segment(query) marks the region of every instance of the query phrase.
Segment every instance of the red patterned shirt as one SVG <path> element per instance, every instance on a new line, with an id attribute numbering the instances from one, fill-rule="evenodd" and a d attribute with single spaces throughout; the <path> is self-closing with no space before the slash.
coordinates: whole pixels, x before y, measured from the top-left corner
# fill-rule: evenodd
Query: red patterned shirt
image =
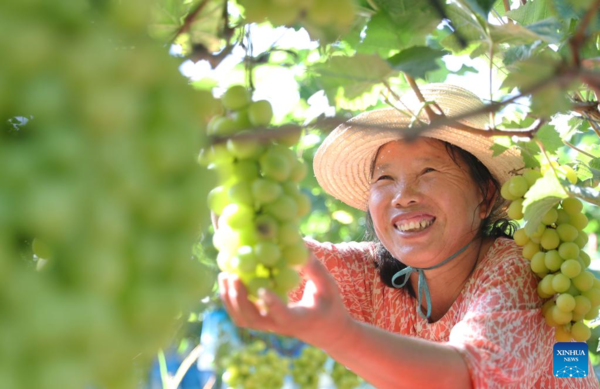
<path id="1" fill-rule="evenodd" d="M 347 309 L 355 319 L 398 334 L 417 337 L 454 346 L 464 358 L 468 367 L 474 388 L 600 388 L 599 383 L 590 361 L 588 378 L 555 378 L 552 371 L 554 328 L 547 325 L 541 313 L 543 302 L 536 290 L 538 279 L 530 270 L 528 261 L 521 256 L 521 249 L 511 239 L 497 238 L 484 258 L 479 262 L 457 298 L 444 316 L 434 323 L 429 323 L 417 314 L 417 301 L 404 289 L 393 289 L 383 283 L 374 264 L 374 244 L 369 242 L 333 244 L 306 240 L 307 244 L 319 260 L 326 266 L 337 282 Z M 292 301 L 300 300 L 304 284 L 290 295 Z"/>

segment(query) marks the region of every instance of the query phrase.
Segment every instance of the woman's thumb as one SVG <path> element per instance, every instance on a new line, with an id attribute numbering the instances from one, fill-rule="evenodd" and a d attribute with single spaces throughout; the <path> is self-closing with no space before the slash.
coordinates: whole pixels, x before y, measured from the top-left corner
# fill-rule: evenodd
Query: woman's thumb
<path id="1" fill-rule="evenodd" d="M 330 295 L 328 294 L 338 293 L 337 286 L 336 282 L 332 276 L 323 264 L 312 255 L 303 270 L 304 276 L 306 279 L 311 280 L 314 284 L 316 288 L 318 293 L 325 294 Z"/>

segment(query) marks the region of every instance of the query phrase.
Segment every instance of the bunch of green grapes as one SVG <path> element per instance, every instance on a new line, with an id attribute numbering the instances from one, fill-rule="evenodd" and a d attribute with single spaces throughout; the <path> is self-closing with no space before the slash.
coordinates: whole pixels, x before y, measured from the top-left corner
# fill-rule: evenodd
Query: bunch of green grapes
<path id="1" fill-rule="evenodd" d="M 363 380 L 358 376 L 350 370 L 343 365 L 337 362 L 335 362 L 332 369 L 331 376 L 335 384 L 337 389 L 352 389 L 356 388 L 362 384 Z"/>
<path id="2" fill-rule="evenodd" d="M 251 296 L 256 297 L 259 288 L 270 288 L 285 300 L 288 292 L 299 285 L 299 275 L 293 267 L 303 265 L 309 256 L 299 231 L 299 219 L 310 211 L 310 199 L 298 189 L 298 184 L 306 175 L 306 167 L 287 146 L 298 140 L 296 134 L 294 139 L 287 137 L 277 138 L 278 143 L 271 141 L 264 143 L 253 138 L 230 137 L 226 143 L 216 144 L 203 151 L 202 160 L 218 173 L 219 185 L 210 192 L 208 198 L 209 208 L 219 216 L 218 227 L 213 239 L 214 246 L 219 250 L 217 262 L 222 271 L 237 274 L 248 288 Z M 226 115 L 213 118 L 208 127 L 209 134 L 223 136 L 244 135 L 244 129 L 268 125 L 272 116 L 271 105 L 266 101 L 251 101 L 249 92 L 241 86 L 232 86 L 223 96 L 221 100 L 226 111 Z"/>
<path id="3" fill-rule="evenodd" d="M 147 6 L 145 1 L 78 2 L 29 0 L 0 2 L 0 45 L 4 59 L 0 63 L 0 267 L 0 387 L 15 389 L 135 388 L 139 383 L 138 368 L 143 370 L 178 327 L 177 315 L 211 292 L 215 275 L 192 257 L 192 248 L 209 217 L 202 200 L 210 188 L 204 184 L 207 173 L 197 163 L 197 155 L 206 137 L 197 131 L 214 99 L 191 89 L 178 70 L 179 60 L 169 57 L 165 48 L 149 39 L 146 34 Z M 45 258 L 47 264 L 37 272 L 35 258 Z"/>
<path id="4" fill-rule="evenodd" d="M 293 364 L 291 372 L 294 381 L 300 389 L 314 389 L 318 388 L 319 381 L 321 374 L 325 372 L 325 368 L 324 365 L 328 358 L 327 354 L 316 347 L 308 345 L 302 349 L 301 353 L 297 358 L 293 360 Z"/>
<path id="5" fill-rule="evenodd" d="M 582 211 L 583 205 L 577 198 L 566 198 L 546 213 L 538 227 L 531 235 L 523 228 L 516 231 L 514 237 L 516 243 L 523 248 L 523 256 L 530 261 L 531 268 L 540 279 L 538 286 L 538 294 L 545 299 L 549 299 L 544 305 L 542 311 L 548 324 L 556 328 L 555 336 L 558 341 L 567 342 L 573 339 L 580 342 L 586 341 L 590 336 L 590 330 L 583 320 L 593 320 L 598 316 L 600 307 L 600 282 L 591 272 L 586 270 L 590 264 L 590 257 L 583 249 L 588 241 L 588 236 L 583 230 L 589 221 Z M 528 170 L 521 176 L 514 176 L 502 186 L 501 193 L 504 198 L 511 201 L 507 215 L 514 220 L 523 219 L 523 198 L 528 190 L 542 175 L 538 170 Z M 576 182 L 577 178 L 569 167 L 561 167 L 562 174 L 572 182 Z"/>
<path id="6" fill-rule="evenodd" d="M 256 341 L 234 352 L 224 360 L 224 367 L 225 371 L 222 376 L 223 382 L 227 383 L 227 388 L 236 389 L 240 388 L 247 389 L 278 389 L 283 388 L 285 377 L 289 372 L 289 358 L 281 356 L 275 351 L 271 349 L 267 350 L 263 341 Z"/>
<path id="7" fill-rule="evenodd" d="M 237 0 L 245 9 L 245 16 L 247 23 L 255 22 L 259 23 L 267 19 L 275 26 L 285 25 L 290 26 L 300 23 L 317 39 L 324 38 L 330 40 L 335 38 L 349 29 L 356 15 L 354 0 L 322 0 L 314 1 L 292 0 Z"/>

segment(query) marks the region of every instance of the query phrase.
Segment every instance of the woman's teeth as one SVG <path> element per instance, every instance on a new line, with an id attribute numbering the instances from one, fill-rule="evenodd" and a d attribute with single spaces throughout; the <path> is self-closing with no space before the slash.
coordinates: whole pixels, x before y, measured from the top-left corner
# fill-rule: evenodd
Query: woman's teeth
<path id="1" fill-rule="evenodd" d="M 425 218 L 424 220 L 418 221 L 414 221 L 406 223 L 399 223 L 395 225 L 397 229 L 403 232 L 418 232 L 423 230 L 427 228 L 433 224 L 434 220 L 435 219 L 426 220 Z"/>

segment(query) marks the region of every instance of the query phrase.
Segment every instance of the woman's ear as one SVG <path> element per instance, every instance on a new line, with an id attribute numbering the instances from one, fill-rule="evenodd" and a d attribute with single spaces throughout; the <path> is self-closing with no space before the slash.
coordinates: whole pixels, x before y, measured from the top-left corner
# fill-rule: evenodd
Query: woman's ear
<path id="1" fill-rule="evenodd" d="M 482 206 L 480 211 L 480 215 L 481 221 L 489 217 L 493 209 L 499 194 L 499 190 L 492 180 L 489 180 L 487 184 L 487 198 L 483 200 Z"/>

